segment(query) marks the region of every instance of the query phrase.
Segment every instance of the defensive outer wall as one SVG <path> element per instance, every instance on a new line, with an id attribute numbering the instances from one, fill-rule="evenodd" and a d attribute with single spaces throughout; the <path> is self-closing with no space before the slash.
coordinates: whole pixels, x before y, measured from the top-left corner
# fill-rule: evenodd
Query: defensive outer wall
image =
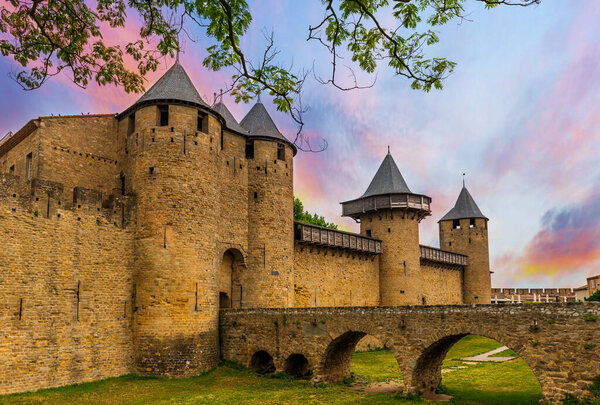
<path id="1" fill-rule="evenodd" d="M 265 357 L 265 352 L 271 357 L 276 370 L 293 374 L 310 370 L 314 381 L 337 382 L 350 375 L 350 361 L 358 341 L 369 334 L 384 343 L 395 355 L 404 378 L 404 391 L 427 395 L 435 391 L 441 380 L 441 364 L 450 347 L 468 333 L 492 338 L 516 351 L 531 369 L 542 386 L 543 403 L 560 403 L 566 392 L 581 395 L 594 377 L 600 374 L 600 331 L 597 321 L 591 319 L 600 317 L 600 305 L 593 303 L 571 303 L 566 304 L 370 307 L 353 307 L 222 310 L 220 314 L 221 352 L 223 358 L 255 368 L 260 366 L 260 354 Z M 298 361 L 304 357 L 308 362 Z"/>

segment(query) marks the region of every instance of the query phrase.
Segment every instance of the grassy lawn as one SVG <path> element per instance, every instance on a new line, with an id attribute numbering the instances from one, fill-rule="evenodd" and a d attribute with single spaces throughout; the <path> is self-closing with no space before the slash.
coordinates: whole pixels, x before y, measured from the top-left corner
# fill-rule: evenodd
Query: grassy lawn
<path id="1" fill-rule="evenodd" d="M 358 381 L 375 382 L 382 382 L 392 380 L 401 380 L 402 376 L 401 371 L 395 358 L 389 350 L 384 349 L 382 350 L 360 352 L 355 352 L 352 359 L 351 370 Z"/>
<path id="2" fill-rule="evenodd" d="M 0 404 L 45 404 L 52 405 L 75 404 L 286 404 L 393 404 L 398 405 L 428 402 L 423 400 L 410 401 L 397 395 L 385 394 L 367 395 L 342 385 L 314 385 L 305 381 L 294 381 L 287 378 L 270 378 L 261 376 L 242 368 L 223 365 L 201 376 L 182 379 L 149 378 L 131 375 L 95 382 L 23 394 L 0 396 Z M 444 375 L 442 383 L 446 392 L 454 396 L 453 403 L 474 405 L 527 404 L 536 404 L 540 397 L 540 387 L 532 373 L 521 359 L 497 364 L 481 363 L 465 369 L 458 369 Z M 360 380 L 370 382 L 402 378 L 393 354 L 386 350 L 354 353 L 351 369 Z M 458 363 L 460 358 L 480 354 L 498 347 L 498 343 L 485 338 L 468 336 L 456 344 L 449 353 L 446 361 Z"/>

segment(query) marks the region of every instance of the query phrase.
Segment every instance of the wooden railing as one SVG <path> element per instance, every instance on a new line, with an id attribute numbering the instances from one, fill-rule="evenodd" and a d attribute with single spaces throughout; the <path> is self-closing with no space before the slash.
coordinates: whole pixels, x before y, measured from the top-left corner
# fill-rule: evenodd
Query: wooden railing
<path id="1" fill-rule="evenodd" d="M 430 209 L 431 198 L 426 196 L 414 194 L 389 194 L 391 195 L 374 196 L 355 200 L 342 203 L 342 216 L 350 216 L 354 217 L 366 212 L 383 209 L 398 208 L 402 208 L 420 211 L 423 216 L 429 215 Z"/>
<path id="2" fill-rule="evenodd" d="M 447 251 L 432 247 L 428 246 L 420 245 L 420 259 L 432 262 L 442 263 L 460 266 L 468 266 L 468 256 L 452 252 Z"/>
<path id="3" fill-rule="evenodd" d="M 336 230 L 299 222 L 295 222 L 295 240 L 305 243 L 335 247 L 376 254 L 382 254 L 382 244 L 381 240 L 367 237 L 352 233 Z"/>

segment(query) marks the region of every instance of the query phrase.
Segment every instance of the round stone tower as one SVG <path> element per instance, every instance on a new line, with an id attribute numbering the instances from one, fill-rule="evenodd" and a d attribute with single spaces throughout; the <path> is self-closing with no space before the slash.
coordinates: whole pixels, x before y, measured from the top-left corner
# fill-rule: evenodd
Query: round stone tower
<path id="1" fill-rule="evenodd" d="M 464 184 L 454 207 L 444 216 L 439 220 L 440 248 L 446 250 L 466 255 L 468 256 L 468 264 L 465 268 L 463 280 L 463 302 L 467 304 L 489 304 L 491 300 L 491 280 L 489 262 L 488 229 L 488 218 L 483 215 Z"/>
<path id="2" fill-rule="evenodd" d="M 138 372 L 155 375 L 180 376 L 193 375 L 215 366 L 218 360 L 218 330 L 217 275 L 214 257 L 218 216 L 215 208 L 218 194 L 215 172 L 217 147 L 221 134 L 221 118 L 211 110 L 198 93 L 182 66 L 178 62 L 131 107 L 119 116 L 119 144 L 123 146 L 121 185 L 124 193 L 135 196 L 135 264 L 134 285 L 132 293 L 134 345 L 134 363 Z"/>
<path id="3" fill-rule="evenodd" d="M 342 203 L 344 216 L 349 216 L 360 222 L 361 234 L 383 240 L 383 250 L 380 260 L 380 305 L 415 305 L 424 303 L 419 275 L 420 269 L 419 224 L 422 219 L 430 214 L 431 197 L 412 193 L 402 176 L 389 150 L 365 193 L 357 199 Z"/>
<path id="4" fill-rule="evenodd" d="M 243 292 L 242 307 L 283 307 L 294 306 L 293 275 L 294 255 L 293 192 L 293 158 L 296 153 L 294 145 L 283 136 L 274 123 L 264 106 L 259 100 L 239 123 L 249 134 L 247 142 L 246 155 L 248 162 L 248 273 L 251 278 Z"/>

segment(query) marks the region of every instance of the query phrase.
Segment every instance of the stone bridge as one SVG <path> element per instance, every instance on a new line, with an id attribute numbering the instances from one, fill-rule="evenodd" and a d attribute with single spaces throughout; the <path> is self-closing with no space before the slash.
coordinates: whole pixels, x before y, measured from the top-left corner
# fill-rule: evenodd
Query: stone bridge
<path id="1" fill-rule="evenodd" d="M 351 357 L 359 340 L 368 335 L 375 337 L 393 351 L 403 375 L 406 392 L 414 392 L 427 396 L 434 392 L 441 381 L 441 364 L 451 346 L 467 334 L 474 334 L 492 338 L 517 352 L 531 369 L 541 384 L 544 402 L 558 403 L 567 392 L 581 396 L 592 379 L 600 373 L 600 305 L 595 303 L 570 303 L 566 304 L 553 304 L 367 307 L 252 309 L 222 310 L 220 316 L 222 358 L 240 363 L 261 372 L 285 371 L 294 376 L 311 375 L 314 381 L 338 382 L 350 374 Z"/>

